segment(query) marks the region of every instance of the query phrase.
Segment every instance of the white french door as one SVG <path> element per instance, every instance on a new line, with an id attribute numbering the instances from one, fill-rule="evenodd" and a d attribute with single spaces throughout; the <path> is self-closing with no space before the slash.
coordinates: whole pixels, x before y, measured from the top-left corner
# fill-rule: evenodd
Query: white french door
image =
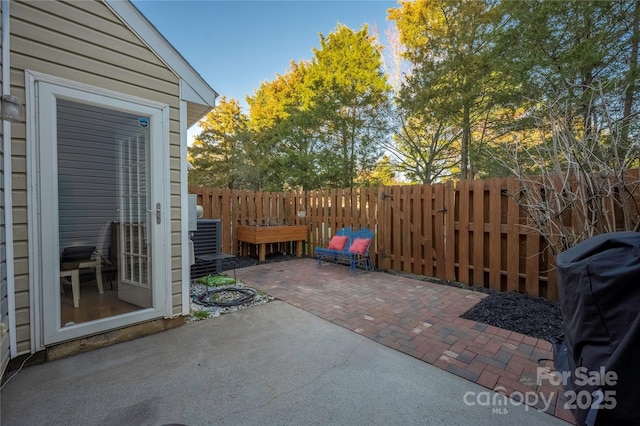
<path id="1" fill-rule="evenodd" d="M 168 107 L 106 92 L 101 93 L 54 82 L 37 81 L 35 85 L 37 97 L 37 152 L 38 266 L 36 270 L 41 292 L 43 344 L 50 344 L 97 333 L 165 315 L 170 283 L 164 249 L 170 238 L 164 210 L 168 181 L 164 158 L 168 153 Z M 105 270 L 114 275 L 106 279 Z M 90 259 L 83 260 L 93 250 Z"/>
<path id="2" fill-rule="evenodd" d="M 149 244 L 148 237 L 149 220 L 155 220 L 157 215 L 161 214 L 161 205 L 151 206 L 147 194 L 147 180 L 145 152 L 145 134 L 121 136 L 118 141 L 119 215 L 120 219 L 117 236 L 118 240 L 122 242 L 119 248 L 119 264 L 123 266 L 118 271 L 118 294 L 120 299 L 139 306 L 145 306 L 149 304 L 152 297 L 150 272 L 151 268 L 151 259 L 148 248 Z M 149 218 L 149 212 L 153 217 Z"/>

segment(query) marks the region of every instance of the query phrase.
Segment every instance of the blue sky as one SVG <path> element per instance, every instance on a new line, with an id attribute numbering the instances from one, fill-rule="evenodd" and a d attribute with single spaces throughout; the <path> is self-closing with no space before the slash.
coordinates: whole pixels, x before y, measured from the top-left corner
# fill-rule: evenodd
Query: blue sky
<path id="1" fill-rule="evenodd" d="M 386 19 L 387 9 L 398 6 L 396 1 L 377 0 L 357 1 L 312 1 L 308 0 L 288 1 L 224 1 L 214 0 L 202 1 L 180 0 L 132 0 L 135 5 L 163 35 L 219 94 L 239 100 L 246 107 L 245 96 L 253 93 L 262 82 L 273 80 L 277 73 L 285 74 L 291 60 L 312 59 L 312 47 L 319 47 L 319 33 L 326 35 L 333 31 L 339 22 L 355 30 L 366 24 L 377 27 L 382 38 L 388 23 Z"/>

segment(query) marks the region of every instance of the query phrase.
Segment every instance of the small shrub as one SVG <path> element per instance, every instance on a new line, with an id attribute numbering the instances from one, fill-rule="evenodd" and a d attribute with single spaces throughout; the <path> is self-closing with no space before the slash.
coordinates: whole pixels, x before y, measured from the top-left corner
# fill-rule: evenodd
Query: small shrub
<path id="1" fill-rule="evenodd" d="M 211 313 L 209 311 L 205 310 L 197 310 L 192 312 L 192 316 L 197 319 L 200 320 L 209 318 L 211 315 Z"/>

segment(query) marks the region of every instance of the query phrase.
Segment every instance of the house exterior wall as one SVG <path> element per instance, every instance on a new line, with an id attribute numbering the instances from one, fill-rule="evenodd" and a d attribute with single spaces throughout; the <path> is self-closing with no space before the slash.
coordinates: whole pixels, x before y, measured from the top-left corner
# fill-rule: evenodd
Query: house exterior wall
<path id="1" fill-rule="evenodd" d="M 11 93 L 25 99 L 25 70 L 31 70 L 167 104 L 170 106 L 170 141 L 171 247 L 172 314 L 181 312 L 182 275 L 181 270 L 180 150 L 180 89 L 179 78 L 105 5 L 99 1 L 66 2 L 56 1 L 31 2 L 14 0 L 11 4 Z M 30 317 L 28 227 L 27 183 L 26 126 L 20 123 L 12 128 L 12 162 L 16 328 L 17 354 L 30 352 Z"/>

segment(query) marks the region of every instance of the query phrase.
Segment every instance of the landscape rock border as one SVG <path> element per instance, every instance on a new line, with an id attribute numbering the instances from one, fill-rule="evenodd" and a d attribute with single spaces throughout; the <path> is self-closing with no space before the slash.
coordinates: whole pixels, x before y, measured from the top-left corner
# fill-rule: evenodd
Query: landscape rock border
<path id="1" fill-rule="evenodd" d="M 273 300 L 274 297 L 262 292 L 247 286 L 241 282 L 235 282 L 237 283 L 216 287 L 216 289 L 233 288 L 238 288 L 251 289 L 255 291 L 255 297 L 249 302 L 235 306 L 207 306 L 196 303 L 195 298 L 199 295 L 211 290 L 212 288 L 204 284 L 193 281 L 190 285 L 190 313 L 185 320 L 188 323 L 216 317 L 226 313 L 237 312 L 255 306 L 261 305 Z"/>

